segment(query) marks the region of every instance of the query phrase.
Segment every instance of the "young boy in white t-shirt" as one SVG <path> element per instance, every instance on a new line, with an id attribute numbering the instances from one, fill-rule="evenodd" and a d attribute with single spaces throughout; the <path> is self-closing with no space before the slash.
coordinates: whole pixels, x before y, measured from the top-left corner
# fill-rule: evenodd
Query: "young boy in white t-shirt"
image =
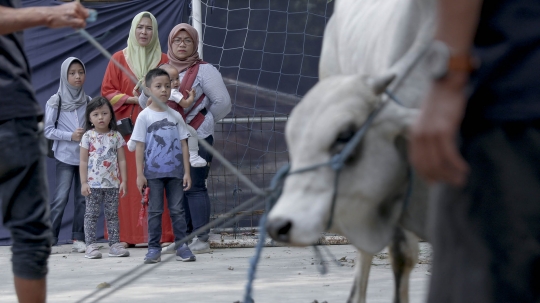
<path id="1" fill-rule="evenodd" d="M 188 97 L 186 99 L 179 91 L 180 83 L 178 70 L 170 64 L 163 64 L 158 67 L 166 71 L 171 79 L 171 95 L 167 103 L 170 107 L 176 111 L 179 111 L 179 108 L 188 108 L 194 103 L 195 90 L 191 89 L 188 93 Z M 192 167 L 203 167 L 207 165 L 207 161 L 198 154 L 199 149 L 197 137 L 192 135 L 187 139 L 188 145 L 190 163 Z M 142 91 L 139 97 L 139 103 L 143 109 L 150 104 L 151 99 Z M 128 148 L 131 152 L 135 150 L 135 146 L 134 142 L 130 140 L 128 143 Z M 191 134 L 197 134 L 196 130 L 188 124 L 186 122 L 186 126 Z"/>
<path id="2" fill-rule="evenodd" d="M 136 144 L 137 187 L 141 192 L 145 186 L 150 187 L 148 210 L 148 251 L 143 262 L 147 264 L 161 262 L 161 249 L 160 245 L 162 217 L 164 201 L 163 193 L 166 193 L 175 238 L 177 242 L 186 235 L 186 225 L 182 200 L 184 195 L 183 191 L 189 189 L 191 185 L 190 168 L 188 146 L 186 141 L 189 133 L 184 124 L 179 113 L 169 110 L 164 110 L 161 105 L 165 105 L 171 94 L 171 82 L 168 73 L 161 69 L 157 68 L 149 71 L 145 78 L 146 86 L 154 96 L 158 98 L 142 111 L 137 118 L 131 138 Z M 177 261 L 193 261 L 197 260 L 185 243 L 176 249 Z"/>

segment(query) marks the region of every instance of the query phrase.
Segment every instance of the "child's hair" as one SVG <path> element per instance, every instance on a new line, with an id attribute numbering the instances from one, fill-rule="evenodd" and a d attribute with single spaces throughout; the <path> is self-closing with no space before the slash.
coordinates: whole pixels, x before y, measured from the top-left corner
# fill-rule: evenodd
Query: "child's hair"
<path id="1" fill-rule="evenodd" d="M 167 76 L 169 79 L 170 81 L 170 77 L 169 74 L 163 69 L 159 68 L 155 68 L 148 71 L 145 77 L 145 83 L 146 87 L 150 87 L 152 82 L 154 78 L 161 76 Z"/>
<path id="2" fill-rule="evenodd" d="M 164 63 L 160 65 L 156 68 L 159 68 L 165 70 L 165 71 L 174 69 L 177 70 L 175 67 L 168 63 Z"/>
<path id="3" fill-rule="evenodd" d="M 105 105 L 108 106 L 109 109 L 111 113 L 111 119 L 109 123 L 109 129 L 116 131 L 118 129 L 117 126 L 115 115 L 113 108 L 109 101 L 105 97 L 101 96 L 99 96 L 94 98 L 87 104 L 85 116 L 86 120 L 85 127 L 85 131 L 87 131 L 94 128 L 95 127 L 91 124 L 90 117 L 90 113 L 98 108 L 99 108 Z"/>

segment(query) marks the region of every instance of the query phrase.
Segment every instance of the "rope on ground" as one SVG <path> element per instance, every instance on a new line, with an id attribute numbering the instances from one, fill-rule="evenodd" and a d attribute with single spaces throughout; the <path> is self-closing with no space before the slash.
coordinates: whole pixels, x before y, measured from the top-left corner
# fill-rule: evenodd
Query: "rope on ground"
<path id="1" fill-rule="evenodd" d="M 248 272 L 248 280 L 246 285 L 243 303 L 254 303 L 252 296 L 253 283 L 261 253 L 265 243 L 266 237 L 266 227 L 267 215 L 281 194 L 284 181 L 288 173 L 290 168 L 289 164 L 286 164 L 279 169 L 274 176 L 271 181 L 269 192 L 269 194 L 266 199 L 265 208 L 265 213 L 260 221 L 259 228 L 259 241 L 257 245 L 255 255 L 250 260 L 250 266 Z"/>

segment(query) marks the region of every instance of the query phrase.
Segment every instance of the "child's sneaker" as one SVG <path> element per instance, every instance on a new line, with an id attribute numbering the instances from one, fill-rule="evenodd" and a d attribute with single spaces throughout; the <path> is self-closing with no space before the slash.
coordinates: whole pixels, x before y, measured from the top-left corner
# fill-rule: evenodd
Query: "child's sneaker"
<path id="1" fill-rule="evenodd" d="M 163 246 L 161 253 L 164 254 L 174 254 L 176 253 L 175 244 L 174 242 L 169 245 L 164 247 Z"/>
<path id="2" fill-rule="evenodd" d="M 196 237 L 195 237 L 189 245 L 190 250 L 195 254 L 202 254 L 211 252 L 210 245 L 208 241 L 204 242 L 205 241 L 202 241 Z"/>
<path id="3" fill-rule="evenodd" d="M 192 152 L 190 152 L 190 158 L 189 160 L 192 167 L 203 167 L 207 165 L 207 161 L 198 155 L 198 153 Z"/>
<path id="4" fill-rule="evenodd" d="M 111 246 L 109 251 L 108 256 L 113 257 L 126 257 L 130 255 L 129 251 L 126 249 L 125 249 L 123 245 L 119 243 L 116 243 Z"/>
<path id="5" fill-rule="evenodd" d="M 99 246 L 94 243 L 86 247 L 86 249 L 85 258 L 92 259 L 98 259 L 102 257 L 102 254 L 99 252 L 100 246 Z"/>
<path id="6" fill-rule="evenodd" d="M 145 265 L 146 264 L 150 264 L 157 263 L 161 261 L 161 249 L 159 248 L 149 248 L 144 260 Z"/>
<path id="7" fill-rule="evenodd" d="M 85 244 L 85 242 L 76 240 L 74 240 L 73 243 L 72 248 L 72 252 L 74 252 L 85 253 L 85 252 L 87 248 Z"/>
<path id="8" fill-rule="evenodd" d="M 176 260 L 179 261 L 187 262 L 196 261 L 196 258 L 191 251 L 188 246 L 185 243 L 177 250 L 176 255 Z"/>

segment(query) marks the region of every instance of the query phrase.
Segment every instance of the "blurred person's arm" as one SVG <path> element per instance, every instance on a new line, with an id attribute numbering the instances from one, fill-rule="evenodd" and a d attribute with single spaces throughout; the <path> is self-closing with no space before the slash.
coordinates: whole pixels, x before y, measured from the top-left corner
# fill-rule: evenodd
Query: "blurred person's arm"
<path id="1" fill-rule="evenodd" d="M 77 2 L 68 3 L 56 6 L 42 7 L 14 8 L 0 6 L 0 35 L 4 35 L 30 28 L 40 26 L 46 26 L 52 28 L 69 27 L 78 28 L 82 28 L 86 26 L 86 19 L 89 15 L 88 10 Z"/>
<path id="2" fill-rule="evenodd" d="M 413 165 L 420 174 L 430 182 L 446 182 L 456 185 L 461 185 L 465 182 L 469 167 L 459 152 L 456 140 L 459 128 L 462 121 L 467 101 L 465 97 L 464 90 L 469 78 L 469 71 L 451 71 L 444 77 L 434 81 L 427 96 L 422 105 L 420 115 L 411 130 L 410 159 Z M 438 0 L 436 39 L 446 44 L 452 56 L 469 56 L 473 43 L 482 6 L 482 0 Z"/>

